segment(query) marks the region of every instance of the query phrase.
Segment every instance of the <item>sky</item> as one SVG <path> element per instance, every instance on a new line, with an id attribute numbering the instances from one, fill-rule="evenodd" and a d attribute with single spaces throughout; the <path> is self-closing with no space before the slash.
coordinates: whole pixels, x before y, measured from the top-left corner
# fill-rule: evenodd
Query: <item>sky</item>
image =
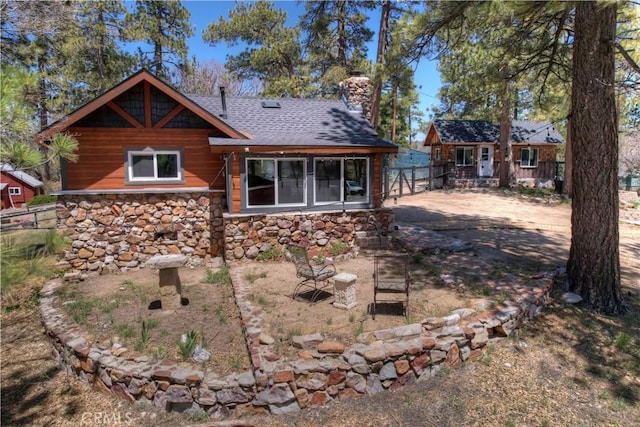
<path id="1" fill-rule="evenodd" d="M 209 23 L 217 21 L 219 17 L 228 18 L 228 12 L 235 7 L 235 2 L 231 1 L 211 0 L 187 0 L 182 2 L 191 14 L 191 22 L 195 27 L 194 36 L 188 42 L 190 56 L 195 56 L 199 62 L 213 60 L 222 64 L 226 63 L 226 55 L 236 55 L 243 50 L 243 46 L 228 47 L 225 43 L 220 43 L 215 46 L 208 45 L 202 39 L 202 33 L 207 27 Z M 441 83 L 439 73 L 436 68 L 437 62 L 424 59 L 419 63 L 415 73 L 415 81 L 420 101 L 420 108 L 425 114 L 424 119 L 428 120 L 431 105 L 437 104 L 436 96 Z M 288 1 L 274 1 L 276 8 L 286 11 L 289 25 L 293 25 L 298 22 L 298 18 L 304 11 L 304 5 L 292 0 Z M 379 21 L 379 11 L 368 20 L 368 26 L 372 29 L 377 30 Z M 370 59 L 374 59 L 377 45 L 377 31 L 369 48 Z"/>

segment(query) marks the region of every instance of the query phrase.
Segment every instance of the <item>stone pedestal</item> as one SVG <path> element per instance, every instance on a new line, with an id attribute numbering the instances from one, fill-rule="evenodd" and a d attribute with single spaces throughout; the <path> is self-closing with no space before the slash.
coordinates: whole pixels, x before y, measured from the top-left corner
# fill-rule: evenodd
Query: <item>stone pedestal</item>
<path id="1" fill-rule="evenodd" d="M 159 283 L 161 299 L 161 306 L 163 310 L 175 310 L 181 306 L 181 284 L 178 269 L 186 264 L 188 258 L 179 254 L 174 254 L 170 255 L 157 255 L 148 260 L 145 266 L 159 270 Z"/>
<path id="2" fill-rule="evenodd" d="M 333 275 L 334 285 L 334 293 L 335 301 L 333 302 L 333 306 L 341 309 L 348 310 L 357 305 L 356 294 L 356 283 L 357 275 L 346 273 L 340 273 L 334 276 Z"/>

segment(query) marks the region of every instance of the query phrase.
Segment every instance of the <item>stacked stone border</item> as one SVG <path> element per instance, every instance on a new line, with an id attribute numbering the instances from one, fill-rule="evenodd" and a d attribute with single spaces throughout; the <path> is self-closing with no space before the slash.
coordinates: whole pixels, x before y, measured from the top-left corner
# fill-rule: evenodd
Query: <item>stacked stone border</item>
<path id="1" fill-rule="evenodd" d="M 230 272 L 253 370 L 221 377 L 215 373 L 201 370 L 199 366 L 152 359 L 144 354 L 126 353 L 117 357 L 110 349 L 92 343 L 88 334 L 59 309 L 58 292 L 63 282 L 55 281 L 48 282 L 41 292 L 41 312 L 46 333 L 51 343 L 54 355 L 67 372 L 101 391 L 118 396 L 131 402 L 145 403 L 166 411 L 206 411 L 213 417 L 237 417 L 269 413 L 278 414 L 292 412 L 308 407 L 321 406 L 333 401 L 370 395 L 427 380 L 443 368 L 454 368 L 465 362 L 481 356 L 489 345 L 510 336 L 519 326 L 537 316 L 548 301 L 554 274 L 539 275 L 531 286 L 516 290 L 517 296 L 490 310 L 478 313 L 470 309 L 455 310 L 449 316 L 426 318 L 419 323 L 362 334 L 357 343 L 347 347 L 341 342 L 326 340 L 320 333 L 294 338 L 294 345 L 300 348 L 297 359 L 289 359 L 277 353 L 277 346 L 263 328 L 263 313 L 261 308 L 252 302 L 242 269 L 234 267 Z"/>

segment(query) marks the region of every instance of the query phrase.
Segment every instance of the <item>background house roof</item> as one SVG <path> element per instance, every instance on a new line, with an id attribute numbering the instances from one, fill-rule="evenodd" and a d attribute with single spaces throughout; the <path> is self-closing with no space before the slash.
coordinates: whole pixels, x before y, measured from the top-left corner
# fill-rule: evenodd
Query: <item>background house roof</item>
<path id="1" fill-rule="evenodd" d="M 437 131 L 442 143 L 497 143 L 499 140 L 499 125 L 480 120 L 434 120 L 433 125 Z M 564 139 L 550 122 L 514 121 L 512 123 L 512 128 L 511 141 L 518 143 L 564 143 Z"/>
<path id="2" fill-rule="evenodd" d="M 7 163 L 0 163 L 0 170 L 6 173 L 23 182 L 33 188 L 40 187 L 44 185 L 41 181 L 25 172 L 16 170 L 10 165 Z"/>
<path id="3" fill-rule="evenodd" d="M 226 96 L 227 116 L 225 122 L 235 129 L 247 135 L 250 140 L 234 139 L 216 137 L 208 138 L 212 144 L 234 145 L 299 146 L 326 146 L 347 147 L 351 146 L 385 148 L 398 148 L 395 144 L 378 137 L 376 132 L 360 111 L 350 111 L 344 101 L 334 100 L 287 98 L 270 99 L 258 98 L 234 97 Z M 217 96 L 186 95 L 193 101 L 217 117 L 223 117 L 221 97 Z M 273 106 L 274 102 L 279 103 L 279 108 Z M 268 106 L 263 108 L 263 103 Z"/>

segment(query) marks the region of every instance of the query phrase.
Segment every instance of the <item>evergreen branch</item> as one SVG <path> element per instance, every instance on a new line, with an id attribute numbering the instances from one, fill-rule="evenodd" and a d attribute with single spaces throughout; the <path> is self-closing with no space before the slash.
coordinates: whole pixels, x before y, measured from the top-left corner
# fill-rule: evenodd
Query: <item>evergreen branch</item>
<path id="1" fill-rule="evenodd" d="M 625 59 L 627 63 L 635 72 L 640 73 L 640 67 L 633 59 L 625 49 L 618 42 L 614 42 L 614 46 L 623 57 Z"/>

